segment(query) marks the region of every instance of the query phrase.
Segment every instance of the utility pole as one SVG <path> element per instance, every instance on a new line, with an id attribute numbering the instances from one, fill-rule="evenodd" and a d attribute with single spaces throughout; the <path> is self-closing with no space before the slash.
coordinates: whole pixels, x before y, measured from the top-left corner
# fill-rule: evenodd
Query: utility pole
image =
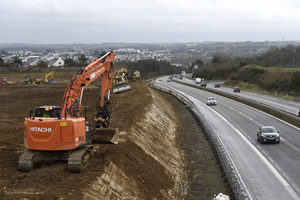
<path id="1" fill-rule="evenodd" d="M 296 50 L 294 50 L 293 53 L 293 69 L 294 67 L 294 55 Z"/>

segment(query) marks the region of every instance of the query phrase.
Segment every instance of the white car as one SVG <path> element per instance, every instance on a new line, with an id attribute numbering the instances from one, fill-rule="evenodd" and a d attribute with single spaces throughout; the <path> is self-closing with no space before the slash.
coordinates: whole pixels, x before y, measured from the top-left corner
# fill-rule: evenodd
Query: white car
<path id="1" fill-rule="evenodd" d="M 207 105 L 217 105 L 217 99 L 216 99 L 213 97 L 208 97 L 207 100 Z"/>

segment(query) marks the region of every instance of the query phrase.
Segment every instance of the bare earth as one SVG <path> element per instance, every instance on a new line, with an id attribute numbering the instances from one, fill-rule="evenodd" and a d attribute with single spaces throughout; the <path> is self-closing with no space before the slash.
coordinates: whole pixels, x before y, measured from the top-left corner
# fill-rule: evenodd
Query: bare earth
<path id="1" fill-rule="evenodd" d="M 61 100 L 69 77 L 61 77 L 56 84 L 25 85 L 19 84 L 0 86 L 0 108 L 1 112 L 0 123 L 0 199 L 115 199 L 211 199 L 213 194 L 221 192 L 228 194 L 229 190 L 213 149 L 188 109 L 183 107 L 183 104 L 170 95 L 152 89 L 140 81 L 130 83 L 132 90 L 121 93 L 111 95 L 112 105 L 111 127 L 120 129 L 120 140 L 118 145 L 95 143 L 96 148 L 94 154 L 81 173 L 70 173 L 67 169 L 67 163 L 62 161 L 51 163 L 38 163 L 31 172 L 27 173 L 17 171 L 18 157 L 26 150 L 23 141 L 23 130 L 24 118 L 29 116 L 29 108 L 45 105 L 61 105 Z M 96 104 L 99 94 L 100 80 L 84 90 L 83 99 L 83 104 L 91 107 L 94 113 L 96 110 Z M 92 122 L 92 116 L 87 120 Z"/>

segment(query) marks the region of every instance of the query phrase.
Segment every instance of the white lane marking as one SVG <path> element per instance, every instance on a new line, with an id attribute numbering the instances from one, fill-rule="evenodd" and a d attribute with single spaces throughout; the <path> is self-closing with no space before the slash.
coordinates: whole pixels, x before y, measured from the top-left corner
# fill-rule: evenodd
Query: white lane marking
<path id="1" fill-rule="evenodd" d="M 287 175 L 283 172 L 282 173 L 285 177 L 287 179 L 290 181 L 290 180 Z"/>
<path id="2" fill-rule="evenodd" d="M 300 152 L 300 149 L 296 147 L 288 142 L 287 142 L 281 137 L 280 137 L 282 141 L 286 142 L 287 146 L 288 145 L 295 150 L 299 152 Z"/>
<path id="3" fill-rule="evenodd" d="M 285 140 L 284 139 L 281 135 L 280 137 L 281 141 L 286 142 L 286 144 L 295 150 L 299 152 L 300 152 L 300 148 L 298 148 Z M 247 118 L 251 120 L 255 123 L 259 125 L 261 125 L 260 122 L 258 122 L 254 120 L 245 114 L 239 111 L 234 110 L 237 112 Z M 296 130 L 300 130 L 299 128 L 292 125 L 288 123 L 266 113 L 263 114 L 267 114 L 267 115 L 272 117 L 282 122 L 284 122 L 288 125 L 293 126 L 291 127 L 298 129 Z M 225 106 L 231 109 L 233 108 L 227 105 L 223 104 Z M 251 106 L 250 108 L 252 108 Z"/>
<path id="4" fill-rule="evenodd" d="M 275 167 L 280 171 L 282 171 L 282 170 L 278 165 L 274 163 Z"/>
<path id="5" fill-rule="evenodd" d="M 299 193 L 300 192 L 299 188 L 294 184 L 292 184 L 296 189 Z"/>
<path id="6" fill-rule="evenodd" d="M 209 107 L 208 108 L 226 122 L 233 130 L 237 132 L 244 141 L 258 156 L 270 170 L 279 181 L 286 189 L 290 194 L 293 198 L 298 200 L 300 199 L 297 195 L 293 189 L 288 183 L 281 175 L 263 155 L 245 136 L 231 123 L 221 115 L 213 109 Z M 203 104 L 202 102 L 191 96 L 187 94 L 184 94 L 186 97 L 195 102 L 200 102 L 198 103 Z M 176 91 L 182 94 L 182 92 L 177 90 Z"/>

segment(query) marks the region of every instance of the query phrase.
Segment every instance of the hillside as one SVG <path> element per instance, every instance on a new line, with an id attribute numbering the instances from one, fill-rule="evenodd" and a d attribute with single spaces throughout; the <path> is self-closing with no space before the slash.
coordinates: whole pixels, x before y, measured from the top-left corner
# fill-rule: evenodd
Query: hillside
<path id="1" fill-rule="evenodd" d="M 296 69 L 290 68 L 263 68 L 256 65 L 248 65 L 243 67 L 242 67 L 236 71 L 232 71 L 225 82 L 225 85 L 232 86 L 238 86 L 244 89 L 253 90 L 254 87 L 256 91 L 262 91 L 266 90 L 267 93 L 274 94 L 275 90 L 279 94 L 285 95 L 286 94 L 292 95 L 296 97 L 300 96 L 300 90 L 298 82 L 298 78 L 300 74 L 300 70 L 295 68 Z"/>
<path id="2" fill-rule="evenodd" d="M 126 92 L 111 95 L 113 112 L 111 118 L 111 127 L 118 127 L 120 131 L 120 140 L 118 145 L 94 143 L 96 149 L 93 156 L 80 174 L 70 173 L 67 169 L 67 163 L 60 161 L 52 163 L 38 163 L 30 173 L 17 172 L 17 165 L 18 159 L 25 149 L 23 142 L 23 128 L 24 118 L 28 116 L 28 109 L 48 104 L 55 105 L 60 105 L 63 94 L 70 75 L 56 76 L 57 84 L 24 85 L 20 84 L 1 86 L 0 91 L 2 117 L 0 123 L 0 193 L 1 199 L 198 199 L 209 199 L 216 193 L 222 192 L 228 194 L 230 190 L 212 147 L 193 116 L 178 100 L 168 94 L 151 89 L 143 82 L 130 82 L 132 89 Z M 93 85 L 85 89 L 83 97 L 83 105 L 89 105 L 95 113 L 95 110 L 99 92 L 100 81 L 96 81 Z M 24 75 L 6 76 L 10 80 L 16 80 Z M 87 121 L 92 121 L 91 116 Z"/>

